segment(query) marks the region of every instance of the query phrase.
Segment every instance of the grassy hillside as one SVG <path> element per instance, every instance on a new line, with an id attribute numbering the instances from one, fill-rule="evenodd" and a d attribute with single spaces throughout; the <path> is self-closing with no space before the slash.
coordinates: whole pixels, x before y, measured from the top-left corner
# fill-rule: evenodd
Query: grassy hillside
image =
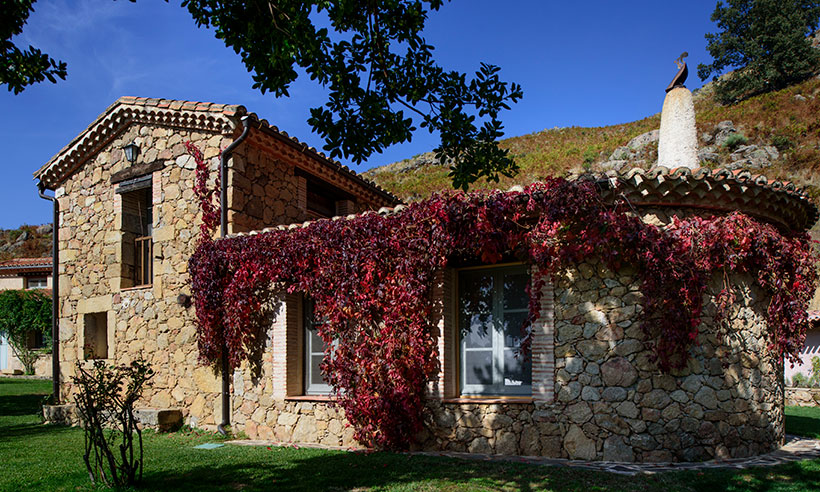
<path id="1" fill-rule="evenodd" d="M 16 229 L 4 230 L 0 228 L 0 261 L 14 258 L 27 257 L 51 257 L 52 228 L 50 224 L 39 226 L 24 225 Z"/>
<path id="2" fill-rule="evenodd" d="M 820 196 L 817 177 L 820 171 L 820 78 L 813 79 L 780 91 L 755 97 L 733 106 L 722 106 L 713 101 L 709 84 L 695 95 L 696 114 L 700 147 L 710 152 L 712 158 L 701 165 L 712 167 L 748 167 L 739 154 L 732 155 L 732 150 L 740 148 L 714 144 L 713 139 L 718 123 L 730 120 L 738 133 L 746 137 L 748 146 L 776 148 L 777 158 L 769 158 L 761 165 L 753 166 L 755 172 L 764 174 L 771 178 L 788 180 L 807 187 L 814 197 Z M 660 127 L 660 115 L 656 114 L 641 120 L 613 126 L 588 128 L 576 127 L 547 130 L 502 141 L 501 145 L 511 151 L 522 171 L 513 178 L 505 178 L 499 183 L 478 182 L 473 188 L 495 187 L 505 189 L 515 184 L 525 184 L 546 176 L 568 176 L 586 171 L 610 170 L 612 153 L 635 137 Z M 426 197 L 432 192 L 450 187 L 446 166 L 435 165 L 433 155 L 423 154 L 410 159 L 371 170 L 364 174 L 406 201 Z M 624 168 L 653 166 L 657 159 L 657 142 L 652 142 L 630 157 Z M 755 147 L 745 147 L 747 156 L 754 151 Z"/>
<path id="3" fill-rule="evenodd" d="M 806 188 L 816 201 L 820 196 L 820 78 L 815 78 L 783 90 L 755 97 L 733 106 L 722 106 L 713 101 L 709 84 L 695 94 L 696 117 L 701 150 L 710 152 L 711 158 L 700 163 L 705 166 L 738 168 L 749 167 L 746 159 L 738 159 L 739 153 L 754 154 L 754 149 L 777 148 L 777 157 L 768 156 L 762 165 L 754 166 L 754 171 L 775 179 L 791 181 Z M 656 114 L 641 120 L 607 127 L 576 127 L 551 129 L 503 140 L 500 144 L 511 151 L 522 171 L 513 178 L 505 178 L 499 183 L 478 182 L 473 188 L 497 188 L 506 189 L 515 184 L 525 184 L 550 176 L 571 176 L 585 172 L 612 169 L 613 159 L 625 157 L 626 162 L 620 161 L 621 169 L 653 167 L 657 160 L 657 142 L 651 142 L 626 156 L 612 154 L 636 137 L 659 128 L 660 115 Z M 433 192 L 450 188 L 447 168 L 437 164 L 432 154 L 428 153 L 363 173 L 388 190 L 406 200 L 425 198 Z M 51 226 L 23 226 L 13 230 L 0 230 L 0 260 L 18 257 L 50 256 Z M 717 124 L 730 120 L 736 132 L 747 138 L 746 147 L 731 148 L 714 142 Z"/>

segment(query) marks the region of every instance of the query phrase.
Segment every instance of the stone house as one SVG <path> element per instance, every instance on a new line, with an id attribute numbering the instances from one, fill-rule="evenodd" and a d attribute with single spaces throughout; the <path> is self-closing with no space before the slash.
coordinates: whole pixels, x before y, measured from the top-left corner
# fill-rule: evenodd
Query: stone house
<path id="1" fill-rule="evenodd" d="M 121 97 L 34 175 L 43 186 L 54 191 L 59 203 L 59 263 L 61 279 L 59 289 L 60 368 L 64 398 L 70 393 L 70 379 L 77 361 L 100 359 L 121 364 L 143 356 L 157 372 L 144 404 L 158 408 L 183 408 L 191 425 L 213 425 L 219 412 L 219 377 L 209 368 L 198 365 L 193 309 L 183 300 L 190 292 L 187 265 L 195 246 L 201 220 L 198 203 L 194 195 L 195 161 L 186 153 L 184 142 L 191 141 L 202 150 L 211 170 L 211 186 L 217 173 L 219 154 L 243 132 L 242 117 L 248 117 L 250 129 L 247 139 L 234 150 L 228 164 L 228 231 L 234 233 L 335 215 L 357 213 L 399 203 L 394 196 L 239 106 L 170 100 Z M 130 163 L 123 148 L 132 143 L 140 150 Z"/>
<path id="2" fill-rule="evenodd" d="M 587 261 L 556 275 L 542 288 L 540 316 L 534 326 L 530 362 L 521 362 L 510 356 L 519 340 L 503 330 L 526 311 L 524 288 L 531 279 L 525 264 L 456 267 L 440 272 L 434 294 L 438 315 L 438 348 L 442 370 L 430 390 L 430 416 L 425 431 L 416 437 L 421 449 L 497 454 L 537 455 L 592 460 L 628 461 L 688 461 L 756 455 L 773 449 L 783 443 L 783 362 L 767 350 L 765 317 L 769 299 L 746 275 L 729 275 L 739 295 L 729 315 L 730 333 L 717 326 L 714 298 L 723 284 L 711 284 L 697 343 L 687 368 L 667 374 L 660 373 L 638 323 L 642 297 L 639 280 L 629 268 L 614 273 L 596 261 Z M 340 445 L 352 444 L 340 418 L 325 396 L 328 390 L 311 368 L 321 356 L 320 341 L 310 335 L 309 317 L 302 328 L 297 324 L 307 309 L 297 296 L 283 295 L 266 338 L 272 354 L 264 358 L 258 373 L 245 366 L 233 374 L 232 420 L 252 438 Z M 605 199 L 627 198 L 647 222 L 662 226 L 670 223 L 673 216 L 739 211 L 790 229 L 806 229 L 817 220 L 817 210 L 804 194 L 790 185 L 741 172 L 657 168 L 604 176 L 611 187 L 604 194 Z M 378 213 L 401 213 L 401 206 Z M 476 304 L 490 307 L 475 311 Z"/>
<path id="3" fill-rule="evenodd" d="M 52 285 L 52 258 L 16 258 L 0 262 L 0 290 L 46 289 L 50 292 Z M 5 337 L 0 336 L 0 373 L 15 374 L 20 374 L 24 372 L 24 367 L 14 354 Z M 41 356 L 35 364 L 35 376 L 51 377 L 51 365 L 48 357 Z M 29 348 L 41 348 L 47 345 L 46 335 L 32 331 L 29 336 L 28 343 Z"/>
<path id="4" fill-rule="evenodd" d="M 735 332 L 730 336 L 714 326 L 715 307 L 709 298 L 697 347 L 686 369 L 662 375 L 653 361 L 638 322 L 642 298 L 639 279 L 627 269 L 614 273 L 593 260 L 559 273 L 542 288 L 540 316 L 533 329 L 530 361 L 513 357 L 521 339 L 503 329 L 527 314 L 526 285 L 533 280 L 525 264 L 463 266 L 439 271 L 434 292 L 441 372 L 430 388 L 429 420 L 416 445 L 424 449 L 624 461 L 684 461 L 747 456 L 769 451 L 783 442 L 783 364 L 766 351 L 765 316 L 768 299 L 743 276 L 730 277 L 741 292 L 729 320 Z M 64 397 L 71 392 L 67 383 L 77 361 L 100 358 L 120 363 L 144 356 L 158 372 L 145 396 L 145 407 L 181 409 L 188 425 L 213 428 L 221 416 L 220 379 L 211 368 L 197 364 L 195 314 L 180 294 L 190 295 L 187 268 L 201 221 L 193 192 L 193 164 L 181 144 L 189 139 L 202 148 L 214 171 L 218 154 L 241 133 L 240 117 L 250 116 L 251 136 L 234 150 L 227 173 L 229 234 L 263 234 L 272 227 L 298 228 L 304 221 L 376 210 L 383 214 L 401 213 L 402 205 L 390 194 L 256 118 L 242 107 L 153 99 L 121 98 L 35 174 L 60 200 L 60 341 Z M 281 294 L 257 364 L 240 366 L 231 376 L 230 422 L 252 438 L 343 446 L 353 445 L 352 430 L 331 400 L 318 368 L 324 347 L 316 335 L 309 302 L 299 294 Z M 803 231 L 817 221 L 817 208 L 794 186 L 739 172 L 658 168 L 605 175 L 605 199 L 627 198 L 647 221 L 664 226 L 672 216 L 740 211 L 772 223 Z M 134 163 L 126 162 L 122 148 L 134 141 L 141 150 Z"/>

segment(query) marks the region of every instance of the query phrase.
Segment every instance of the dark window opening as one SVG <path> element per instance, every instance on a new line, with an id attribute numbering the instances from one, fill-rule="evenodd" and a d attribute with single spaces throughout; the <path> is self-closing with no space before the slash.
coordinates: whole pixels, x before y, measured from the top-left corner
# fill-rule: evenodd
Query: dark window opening
<path id="1" fill-rule="evenodd" d="M 122 255 L 121 286 L 125 288 L 152 285 L 153 276 L 152 231 L 153 214 L 152 209 L 152 189 L 148 180 L 146 187 L 122 193 Z"/>
<path id="2" fill-rule="evenodd" d="M 46 338 L 47 334 L 41 331 L 32 330 L 28 332 L 27 337 L 27 347 L 30 349 L 38 349 L 47 347 Z"/>
<path id="3" fill-rule="evenodd" d="M 313 220 L 321 218 L 327 218 L 339 215 L 346 215 L 351 213 L 355 213 L 355 200 L 353 196 L 325 182 L 307 174 L 303 174 L 306 180 L 306 210 L 309 220 Z"/>
<path id="4" fill-rule="evenodd" d="M 47 289 L 47 277 L 30 277 L 26 279 L 26 289 Z"/>
<path id="5" fill-rule="evenodd" d="M 88 360 L 93 359 L 104 359 L 108 357 L 108 333 L 107 314 L 104 312 L 90 313 L 84 315 L 84 327 L 83 350 L 84 359 Z"/>

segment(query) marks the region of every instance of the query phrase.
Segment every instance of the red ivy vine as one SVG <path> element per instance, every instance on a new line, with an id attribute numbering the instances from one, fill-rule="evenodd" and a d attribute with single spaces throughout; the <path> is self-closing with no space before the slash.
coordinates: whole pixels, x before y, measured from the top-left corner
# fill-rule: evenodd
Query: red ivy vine
<path id="1" fill-rule="evenodd" d="M 192 153 L 197 160 L 197 193 L 203 205 L 206 226 L 189 266 L 197 311 L 200 359 L 210 363 L 218 361 L 226 341 L 230 366 L 235 367 L 263 342 L 264 326 L 258 315 L 267 301 L 283 289 L 304 294 L 315 300 L 315 315 L 328 321 L 318 329 L 330 349 L 321 367 L 355 431 L 355 438 L 366 445 L 401 448 L 421 429 L 426 383 L 436 378 L 439 367 L 431 298 L 435 272 L 445 267 L 452 258 L 477 258 L 490 265 L 511 254 L 533 266 L 543 277 L 595 256 L 614 271 L 627 264 L 637 269 L 645 300 L 641 324 L 661 370 L 685 366 L 698 332 L 706 283 L 718 272 L 747 272 L 772 296 L 767 315 L 771 350 L 796 360 L 805 337 L 806 309 L 816 285 L 815 259 L 807 233 L 784 233 L 737 212 L 724 216 L 676 219 L 665 229 L 646 224 L 620 206 L 603 202 L 594 181 L 551 179 L 511 192 L 441 193 L 389 215 L 366 213 L 351 219 L 315 221 L 304 227 L 212 241 L 210 232 L 214 226 L 213 192 L 206 189 L 207 171 L 200 154 Z M 734 297 L 729 285 L 718 297 L 719 305 L 728 308 Z M 529 323 L 538 316 L 537 287 L 531 294 Z"/>

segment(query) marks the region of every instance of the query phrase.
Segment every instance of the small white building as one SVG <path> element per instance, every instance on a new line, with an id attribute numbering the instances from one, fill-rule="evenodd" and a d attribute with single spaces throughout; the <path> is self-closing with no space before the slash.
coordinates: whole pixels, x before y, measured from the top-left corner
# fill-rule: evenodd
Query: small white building
<path id="1" fill-rule="evenodd" d="M 788 361 L 785 364 L 785 376 L 788 385 L 793 386 L 793 378 L 795 374 L 801 374 L 807 378 L 811 376 L 812 370 L 812 357 L 820 357 L 820 310 L 810 310 L 808 315 L 811 326 L 807 332 L 805 344 L 801 353 L 801 363 L 792 366 Z"/>
<path id="2" fill-rule="evenodd" d="M 23 289 L 48 289 L 49 293 L 52 286 L 52 258 L 16 258 L 0 262 L 0 290 Z M 23 365 L 15 356 L 5 337 L 0 336 L 0 374 L 20 374 L 24 372 Z M 51 377 L 51 365 L 49 357 L 40 357 L 35 366 L 35 376 Z M 39 333 L 31 332 L 28 342 L 31 349 L 46 345 L 45 335 Z"/>

